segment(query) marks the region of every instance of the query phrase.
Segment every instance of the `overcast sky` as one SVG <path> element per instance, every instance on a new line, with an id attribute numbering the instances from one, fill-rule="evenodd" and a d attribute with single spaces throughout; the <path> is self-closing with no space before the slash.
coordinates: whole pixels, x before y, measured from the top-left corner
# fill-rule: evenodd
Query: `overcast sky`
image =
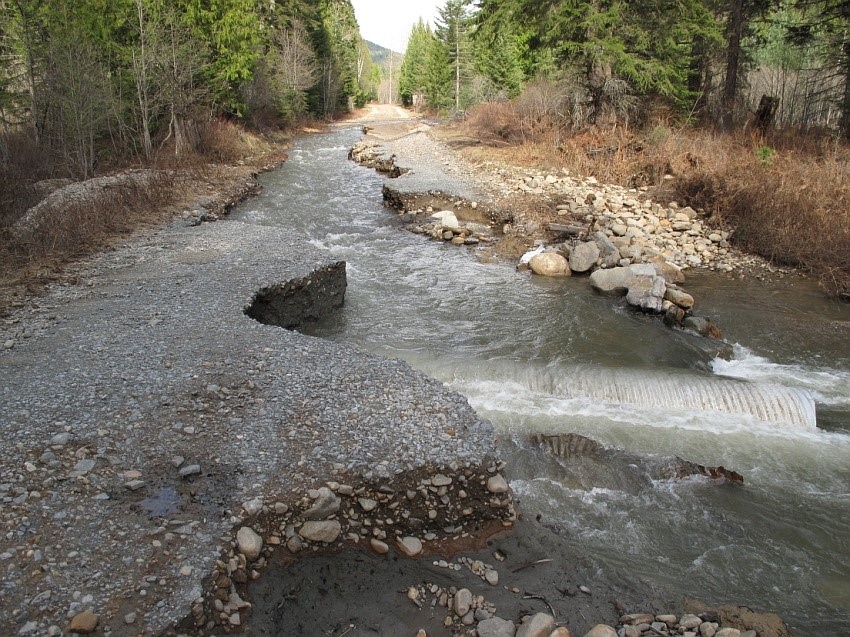
<path id="1" fill-rule="evenodd" d="M 363 38 L 400 53 L 404 52 L 413 24 L 421 17 L 433 27 L 438 8 L 444 6 L 445 0 L 352 0 L 360 30 Z"/>

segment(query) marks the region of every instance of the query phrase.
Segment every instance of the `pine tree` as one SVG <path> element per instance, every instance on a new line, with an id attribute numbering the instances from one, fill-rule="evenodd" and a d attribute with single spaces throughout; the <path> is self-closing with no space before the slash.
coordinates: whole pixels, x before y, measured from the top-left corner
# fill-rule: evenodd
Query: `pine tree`
<path id="1" fill-rule="evenodd" d="M 469 8 L 470 0 L 447 0 L 446 4 L 439 12 L 436 29 L 436 37 L 443 46 L 451 66 L 451 74 L 453 86 L 451 90 L 453 95 L 455 111 L 460 111 L 465 102 L 462 98 L 462 90 L 467 87 L 472 75 L 473 70 L 470 34 L 472 27 L 472 22 Z"/>

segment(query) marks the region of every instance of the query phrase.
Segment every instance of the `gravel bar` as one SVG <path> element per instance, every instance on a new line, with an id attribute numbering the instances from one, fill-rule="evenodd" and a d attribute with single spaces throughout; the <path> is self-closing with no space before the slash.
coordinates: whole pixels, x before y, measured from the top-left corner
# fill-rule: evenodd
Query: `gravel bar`
<path id="1" fill-rule="evenodd" d="M 0 425 L 6 444 L 0 463 L 0 506 L 3 534 L 0 543 L 0 634 L 59 634 L 93 620 L 105 634 L 159 633 L 186 617 L 221 553 L 233 545 L 242 503 L 253 498 L 292 500 L 324 481 L 395 480 L 427 467 L 492 467 L 495 450 L 492 428 L 475 414 L 464 398 L 398 360 L 390 360 L 255 321 L 244 313 L 259 291 L 311 286 L 316 273 L 333 267 L 335 262 L 286 230 L 226 221 L 191 227 L 179 222 L 77 266 L 75 284 L 59 284 L 15 311 L 0 324 Z"/>

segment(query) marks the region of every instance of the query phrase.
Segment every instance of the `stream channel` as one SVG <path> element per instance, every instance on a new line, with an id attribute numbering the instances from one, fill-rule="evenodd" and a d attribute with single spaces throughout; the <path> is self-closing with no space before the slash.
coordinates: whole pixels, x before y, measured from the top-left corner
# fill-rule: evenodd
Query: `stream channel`
<path id="1" fill-rule="evenodd" d="M 474 409 L 494 424 L 510 481 L 525 515 L 536 515 L 575 544 L 612 582 L 623 571 L 657 582 L 659 586 L 714 603 L 735 603 L 780 613 L 796 635 L 850 635 L 850 376 L 850 305 L 830 302 L 812 285 L 801 281 L 765 283 L 712 274 L 690 273 L 686 287 L 696 298 L 701 315 L 711 316 L 723 329 L 733 353 L 720 358 L 714 345 L 594 294 L 585 280 L 535 278 L 509 264 L 481 264 L 472 251 L 405 232 L 396 214 L 382 205 L 383 177 L 346 159 L 348 151 L 362 135 L 356 127 L 298 139 L 286 164 L 262 177 L 264 194 L 242 205 L 234 217 L 251 223 L 287 226 L 301 233 L 308 242 L 347 262 L 348 289 L 344 308 L 309 333 L 406 361 L 467 397 Z M 816 403 L 817 422 L 761 420 L 755 415 L 701 408 L 744 383 L 759 383 L 761 395 L 811 395 Z M 622 451 L 621 460 L 605 464 L 589 461 L 567 462 L 529 440 L 532 432 L 581 434 Z M 656 459 L 675 455 L 705 465 L 722 465 L 744 475 L 744 486 L 696 478 L 660 480 L 650 471 Z M 598 390 L 613 384 L 638 399 L 621 401 Z"/>

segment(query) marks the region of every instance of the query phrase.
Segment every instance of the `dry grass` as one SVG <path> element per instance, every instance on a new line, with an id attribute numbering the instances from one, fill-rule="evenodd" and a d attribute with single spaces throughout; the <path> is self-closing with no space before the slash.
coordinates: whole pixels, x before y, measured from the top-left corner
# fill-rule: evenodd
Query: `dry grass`
<path id="1" fill-rule="evenodd" d="M 243 196 L 254 172 L 278 163 L 286 157 L 280 147 L 281 139 L 270 140 L 247 132 L 236 124 L 222 120 L 209 123 L 198 130 L 198 153 L 177 160 L 166 144 L 155 161 L 156 169 L 136 170 L 120 169 L 110 177 L 77 183 L 49 194 L 64 183 L 43 180 L 53 176 L 31 140 L 19 135 L 6 134 L 0 137 L 0 257 L 0 314 L 7 310 L 14 297 L 38 290 L 43 284 L 56 279 L 70 262 L 101 250 L 133 232 L 160 224 L 201 198 L 219 200 L 223 209 Z"/>
<path id="2" fill-rule="evenodd" d="M 161 221 L 172 203 L 180 196 L 181 182 L 172 171 L 145 171 L 145 181 L 127 179 L 113 187 L 103 187 L 82 196 L 64 198 L 59 191 L 41 203 L 32 223 L 20 223 L 4 227 L 0 232 L 0 286 L 8 290 L 16 286 L 40 284 L 54 275 L 63 264 L 106 247 L 118 236 L 125 235 L 139 228 Z"/>
<path id="3" fill-rule="evenodd" d="M 571 170 L 575 174 L 594 176 L 601 181 L 634 187 L 651 186 L 656 199 L 675 200 L 705 212 L 715 224 L 733 228 L 732 240 L 743 249 L 765 257 L 779 264 L 796 266 L 815 275 L 829 294 L 850 299 L 850 149 L 826 135 L 801 135 L 790 132 L 777 132 L 766 139 L 746 133 L 731 135 L 673 125 L 661 119 L 641 130 L 633 130 L 622 123 L 573 131 L 552 124 L 537 128 L 534 136 L 526 134 L 523 111 L 516 102 L 481 105 L 471 113 L 464 125 L 464 134 L 479 139 L 492 148 L 472 150 L 480 156 L 493 153 L 511 164 Z"/>

